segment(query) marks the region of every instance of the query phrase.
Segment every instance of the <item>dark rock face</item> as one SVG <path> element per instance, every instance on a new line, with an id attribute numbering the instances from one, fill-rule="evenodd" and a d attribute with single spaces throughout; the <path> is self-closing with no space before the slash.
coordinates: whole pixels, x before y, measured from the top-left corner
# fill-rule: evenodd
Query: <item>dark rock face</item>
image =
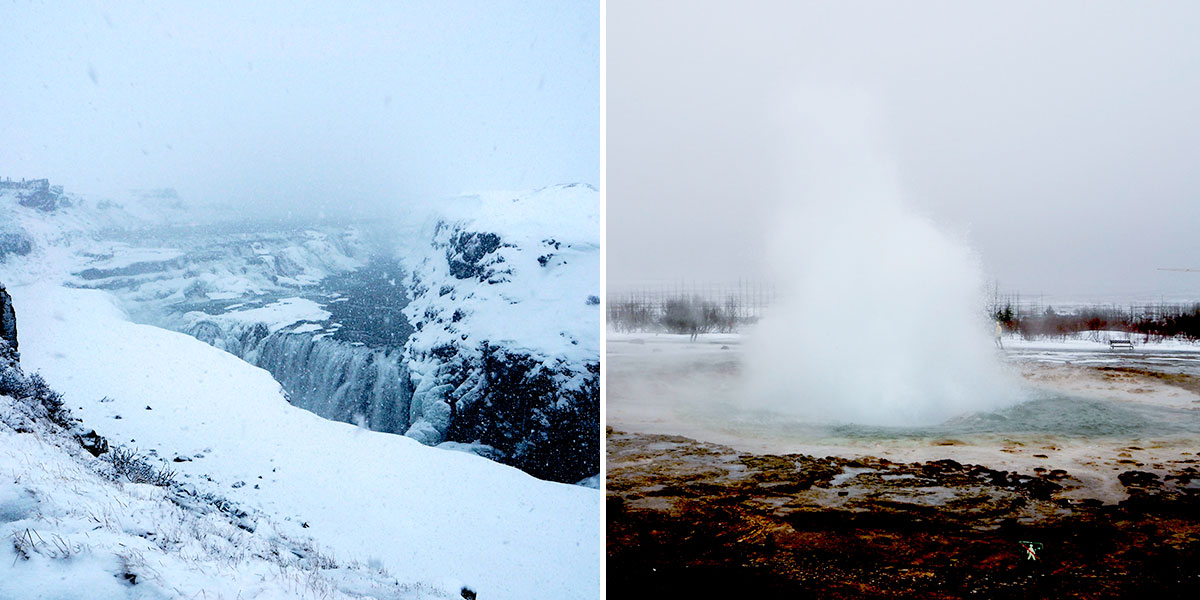
<path id="1" fill-rule="evenodd" d="M 55 210 L 58 206 L 60 195 L 54 193 L 48 190 L 38 190 L 21 195 L 19 203 L 24 206 L 47 212 Z"/>
<path id="2" fill-rule="evenodd" d="M 19 204 L 26 207 L 48 212 L 53 211 L 61 205 L 70 205 L 62 197 L 63 190 L 61 186 L 51 186 L 48 179 L 35 179 L 31 180 L 23 180 L 19 182 L 10 180 L 0 180 L 0 190 L 14 190 Z"/>
<path id="3" fill-rule="evenodd" d="M 84 449 L 94 456 L 98 457 L 109 450 L 109 444 L 107 440 L 101 436 L 93 429 L 86 433 L 80 433 L 76 434 L 75 438 Z"/>
<path id="4" fill-rule="evenodd" d="M 453 235 L 446 250 L 446 258 L 449 265 L 451 275 L 458 279 L 478 278 L 482 280 L 488 280 L 496 274 L 492 266 L 503 261 L 502 257 L 490 255 L 501 246 L 501 237 L 494 233 L 482 232 L 470 232 L 460 231 Z"/>
<path id="5" fill-rule="evenodd" d="M 449 390 L 445 398 L 450 408 L 450 424 L 445 441 L 468 443 L 479 442 L 498 450 L 495 460 L 513 466 L 542 479 L 570 483 L 598 473 L 600 468 L 599 363 L 587 363 L 586 373 L 576 374 L 562 362 L 549 364 L 527 354 L 484 342 L 478 348 L 478 353 L 460 353 L 460 348 L 450 344 L 435 348 L 432 353 L 442 361 L 438 377 L 439 386 Z M 577 387 L 562 384 L 567 379 L 579 379 L 583 383 Z"/>
<path id="6" fill-rule="evenodd" d="M 597 474 L 600 468 L 599 361 L 551 355 L 501 342 L 474 337 L 472 309 L 455 304 L 456 294 L 471 297 L 473 292 L 463 292 L 479 285 L 511 285 L 523 252 L 535 252 L 493 232 L 464 230 L 458 225 L 441 223 L 434 237 L 434 249 L 444 254 L 449 278 L 438 269 L 423 278 L 423 269 L 414 269 L 411 287 L 415 313 L 410 315 L 419 345 L 410 342 L 406 349 L 408 364 L 422 364 L 414 388 L 414 406 L 425 406 L 444 401 L 449 413 L 437 442 L 479 443 L 497 451 L 495 459 L 543 479 L 571 484 Z M 550 268 L 566 262 L 550 252 L 538 258 L 540 267 Z M 549 237 L 540 243 L 551 252 L 571 247 Z M 497 300 L 516 304 L 521 300 L 501 297 Z"/>
<path id="7" fill-rule="evenodd" d="M 599 363 L 588 363 L 583 385 L 577 389 L 567 388 L 559 382 L 574 375 L 564 366 L 548 366 L 532 357 L 487 343 L 483 348 L 481 364 L 469 365 L 466 373 L 483 381 L 481 386 L 467 385 L 468 389 L 479 389 L 480 396 L 456 408 L 447 437 L 453 441 L 469 442 L 478 440 L 503 452 L 505 456 L 501 461 L 521 469 L 537 477 L 562 482 L 574 482 L 599 472 L 600 439 L 599 406 Z"/>
<path id="8" fill-rule="evenodd" d="M 17 352 L 18 346 L 15 312 L 13 308 L 12 299 L 2 284 L 0 284 L 0 338 L 8 347 L 13 353 Z"/>

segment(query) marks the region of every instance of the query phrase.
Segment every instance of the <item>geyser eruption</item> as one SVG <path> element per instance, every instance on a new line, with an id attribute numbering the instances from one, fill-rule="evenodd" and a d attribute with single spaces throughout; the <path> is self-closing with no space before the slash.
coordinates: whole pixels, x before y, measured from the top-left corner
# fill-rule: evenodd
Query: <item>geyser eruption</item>
<path id="1" fill-rule="evenodd" d="M 799 147 L 796 171 L 789 174 L 789 193 L 769 242 L 771 272 L 779 287 L 779 301 L 748 337 L 748 398 L 760 407 L 817 421 L 906 426 L 940 423 L 959 415 L 1015 403 L 1019 394 L 1002 370 L 989 331 L 992 326 L 985 313 L 984 283 L 977 259 L 964 242 L 950 236 L 903 205 L 894 167 L 873 140 L 870 107 L 860 98 L 831 95 L 800 100 L 793 125 Z"/>

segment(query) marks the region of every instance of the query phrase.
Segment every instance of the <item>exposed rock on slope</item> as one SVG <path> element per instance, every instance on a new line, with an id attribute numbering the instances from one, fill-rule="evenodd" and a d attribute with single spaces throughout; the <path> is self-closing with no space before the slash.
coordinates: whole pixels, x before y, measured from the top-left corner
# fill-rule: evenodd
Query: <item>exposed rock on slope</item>
<path id="1" fill-rule="evenodd" d="M 15 353 L 18 349 L 18 342 L 17 335 L 16 320 L 11 297 L 7 292 L 3 284 L 0 282 L 0 339 Z"/>
<path id="2" fill-rule="evenodd" d="M 3 178 L 0 182 L 0 190 L 15 195 L 20 205 L 46 212 L 54 211 L 60 204 L 69 206 L 69 202 L 63 198 L 63 188 L 59 186 L 51 186 L 48 179 L 23 180 L 19 182 Z"/>

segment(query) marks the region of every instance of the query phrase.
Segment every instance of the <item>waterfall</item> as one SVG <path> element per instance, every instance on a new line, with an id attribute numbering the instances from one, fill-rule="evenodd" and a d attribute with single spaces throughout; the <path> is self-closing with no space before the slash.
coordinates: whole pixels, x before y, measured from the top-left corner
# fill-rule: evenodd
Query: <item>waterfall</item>
<path id="1" fill-rule="evenodd" d="M 411 424 L 410 409 L 412 391 L 409 373 L 401 361 L 402 349 L 379 349 L 333 339 L 329 335 L 283 330 L 272 332 L 263 324 L 228 324 L 210 320 L 200 320 L 184 328 L 184 333 L 236 355 L 250 363 L 267 370 L 282 385 L 291 404 L 326 418 L 360 425 L 376 431 L 404 434 Z"/>

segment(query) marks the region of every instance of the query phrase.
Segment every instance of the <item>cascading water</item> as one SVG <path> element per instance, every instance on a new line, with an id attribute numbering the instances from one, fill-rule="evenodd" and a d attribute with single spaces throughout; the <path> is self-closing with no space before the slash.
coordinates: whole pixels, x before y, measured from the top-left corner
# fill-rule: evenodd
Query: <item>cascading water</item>
<path id="1" fill-rule="evenodd" d="M 832 95 L 823 98 L 807 97 L 798 103 L 796 130 L 800 148 L 792 195 L 778 219 L 770 243 L 771 268 L 779 287 L 779 301 L 749 336 L 746 397 L 753 406 L 818 422 L 840 422 L 879 425 L 935 424 L 961 414 L 992 409 L 1017 402 L 1021 395 L 1002 370 L 987 331 L 992 327 L 984 312 L 984 285 L 978 261 L 965 243 L 942 232 L 933 222 L 913 213 L 903 205 L 894 166 L 878 149 L 867 103 L 860 98 Z"/>
<path id="2" fill-rule="evenodd" d="M 183 331 L 205 342 L 232 353 L 270 372 L 286 391 L 291 403 L 326 418 L 356 424 L 378 431 L 403 434 L 411 424 L 410 401 L 412 394 L 409 376 L 400 359 L 401 349 L 376 349 L 332 339 L 309 332 L 270 331 L 261 324 L 221 324 L 208 320 L 200 320 Z"/>
<path id="3" fill-rule="evenodd" d="M 409 403 L 411 392 L 408 375 L 399 358 L 400 351 L 374 350 L 339 343 L 302 334 L 289 334 L 268 337 L 257 358 L 261 365 L 271 365 L 270 371 L 288 390 L 290 403 L 325 417 L 358 424 L 372 430 L 403 434 L 410 426 Z"/>
<path id="4" fill-rule="evenodd" d="M 323 325 L 300 323 L 274 328 L 253 318 L 231 318 L 223 306 L 213 307 L 219 316 L 206 316 L 204 309 L 184 314 L 174 328 L 231 353 L 270 372 L 285 390 L 291 403 L 326 418 L 356 424 L 378 431 L 404 434 L 421 415 L 411 411 L 412 382 L 402 357 L 403 347 L 412 331 L 402 312 L 409 300 L 402 282 L 403 270 L 395 260 L 375 256 L 363 268 L 327 277 L 318 288 L 308 291 L 326 307 L 319 312 L 329 319 Z"/>

